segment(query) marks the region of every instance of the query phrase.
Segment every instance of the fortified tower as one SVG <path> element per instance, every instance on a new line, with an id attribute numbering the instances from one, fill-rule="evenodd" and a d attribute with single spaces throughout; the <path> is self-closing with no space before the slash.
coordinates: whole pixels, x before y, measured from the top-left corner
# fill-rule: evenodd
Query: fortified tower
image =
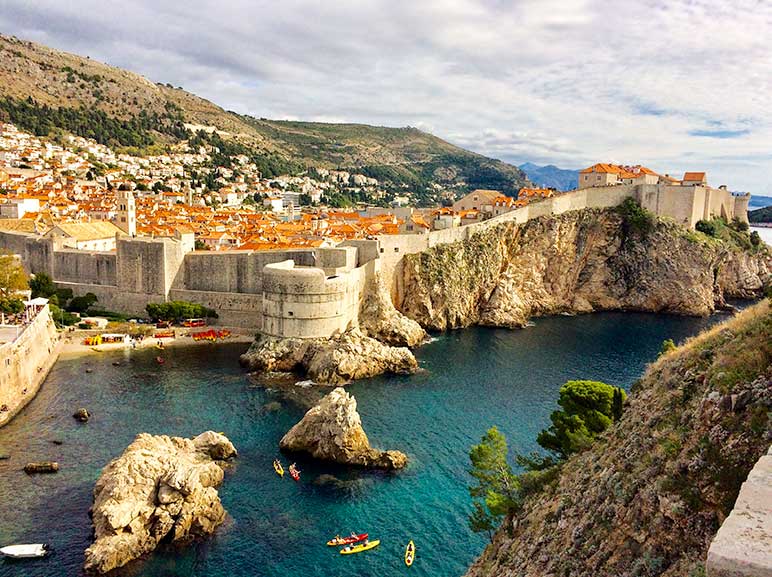
<path id="1" fill-rule="evenodd" d="M 117 193 L 118 209 L 116 215 L 116 226 L 131 237 L 136 237 L 136 210 L 135 201 L 132 191 L 120 190 Z"/>

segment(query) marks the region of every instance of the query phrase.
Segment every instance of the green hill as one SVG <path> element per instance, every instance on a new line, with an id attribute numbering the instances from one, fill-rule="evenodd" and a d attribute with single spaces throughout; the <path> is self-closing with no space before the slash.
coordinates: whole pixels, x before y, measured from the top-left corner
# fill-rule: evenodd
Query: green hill
<path id="1" fill-rule="evenodd" d="M 156 84 L 137 74 L 75 55 L 58 51 L 38 44 L 0 35 L 0 120 L 10 121 L 39 135 L 54 134 L 58 131 L 72 132 L 118 148 L 130 147 L 134 153 L 158 150 L 187 138 L 200 126 L 215 127 L 224 139 L 233 140 L 253 154 L 264 155 L 274 164 L 297 171 L 311 166 L 352 170 L 378 179 L 388 190 L 414 192 L 421 201 L 432 202 L 476 188 L 498 189 L 512 195 L 528 181 L 517 167 L 467 151 L 415 128 L 394 128 L 363 125 L 278 121 L 254 118 L 227 111 L 206 100 L 167 84 Z"/>
<path id="2" fill-rule="evenodd" d="M 754 210 L 748 212 L 748 218 L 751 223 L 772 223 L 772 206 L 766 206 L 768 207 L 761 208 Z"/>

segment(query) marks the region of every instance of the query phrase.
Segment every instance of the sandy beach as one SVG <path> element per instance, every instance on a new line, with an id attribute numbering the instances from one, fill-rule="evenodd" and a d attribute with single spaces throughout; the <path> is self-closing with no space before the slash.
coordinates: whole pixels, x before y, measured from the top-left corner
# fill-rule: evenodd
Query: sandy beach
<path id="1" fill-rule="evenodd" d="M 140 341 L 125 343 L 109 343 L 96 346 L 84 344 L 84 340 L 88 337 L 109 332 L 114 333 L 125 332 L 117 329 L 65 331 L 61 333 L 63 345 L 61 351 L 61 355 L 72 355 L 95 354 L 102 352 L 131 349 L 156 348 L 160 341 L 164 348 L 174 348 L 186 346 L 209 346 L 224 343 L 251 343 L 255 338 L 254 332 L 243 328 L 216 326 L 218 327 L 192 328 L 174 328 L 176 336 L 172 338 L 154 338 L 151 334 Z M 191 335 L 196 332 L 200 332 L 211 328 L 219 331 L 226 330 L 232 332 L 228 337 L 214 341 L 206 340 L 195 341 Z M 157 329 L 162 332 L 168 329 Z"/>

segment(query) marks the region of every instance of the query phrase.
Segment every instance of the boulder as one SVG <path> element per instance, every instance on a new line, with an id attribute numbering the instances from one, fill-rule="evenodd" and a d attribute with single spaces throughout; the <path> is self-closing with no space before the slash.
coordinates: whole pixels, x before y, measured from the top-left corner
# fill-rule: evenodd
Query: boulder
<path id="1" fill-rule="evenodd" d="M 84 408 L 80 408 L 72 415 L 77 421 L 85 423 L 89 420 L 90 416 L 89 412 Z"/>
<path id="2" fill-rule="evenodd" d="M 305 452 L 317 459 L 352 465 L 385 469 L 400 469 L 407 465 L 407 456 L 399 451 L 382 451 L 371 447 L 366 434 L 363 430 L 355 399 L 339 386 L 321 400 L 319 404 L 309 410 L 300 422 L 295 425 L 280 441 L 280 448 L 288 451 Z"/>
<path id="3" fill-rule="evenodd" d="M 28 474 L 49 473 L 54 473 L 58 472 L 59 468 L 58 462 L 48 461 L 42 462 L 31 462 L 24 466 L 24 472 Z"/>
<path id="4" fill-rule="evenodd" d="M 236 456 L 236 449 L 225 436 L 208 430 L 193 439 L 143 434 L 138 435 L 121 456 L 109 463 L 104 469 L 94 488 L 94 502 L 91 510 L 96 540 L 85 552 L 85 568 L 88 572 L 105 573 L 153 551 L 162 540 L 166 542 L 184 542 L 197 537 L 211 534 L 227 517 L 215 488 L 223 482 L 224 472 L 221 461 Z"/>
<path id="5" fill-rule="evenodd" d="M 366 378 L 385 373 L 411 373 L 417 371 L 418 365 L 413 353 L 407 347 L 393 347 L 367 336 L 358 328 L 353 328 L 340 335 L 330 338 L 306 339 L 260 336 L 240 359 L 242 364 L 253 370 L 262 372 L 275 371 L 289 371 L 303 373 L 316 383 L 326 385 L 337 385 L 344 384 L 356 379 Z"/>

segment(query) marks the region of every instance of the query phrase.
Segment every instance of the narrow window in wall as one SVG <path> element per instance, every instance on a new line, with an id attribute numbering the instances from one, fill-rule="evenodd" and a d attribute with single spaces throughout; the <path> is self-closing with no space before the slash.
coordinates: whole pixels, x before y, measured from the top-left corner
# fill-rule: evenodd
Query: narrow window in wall
<path id="1" fill-rule="evenodd" d="M 288 311 L 288 314 L 290 317 L 294 315 L 295 314 L 291 311 Z"/>
<path id="2" fill-rule="evenodd" d="M 399 247 L 394 247 L 394 252 L 399 252 Z"/>

